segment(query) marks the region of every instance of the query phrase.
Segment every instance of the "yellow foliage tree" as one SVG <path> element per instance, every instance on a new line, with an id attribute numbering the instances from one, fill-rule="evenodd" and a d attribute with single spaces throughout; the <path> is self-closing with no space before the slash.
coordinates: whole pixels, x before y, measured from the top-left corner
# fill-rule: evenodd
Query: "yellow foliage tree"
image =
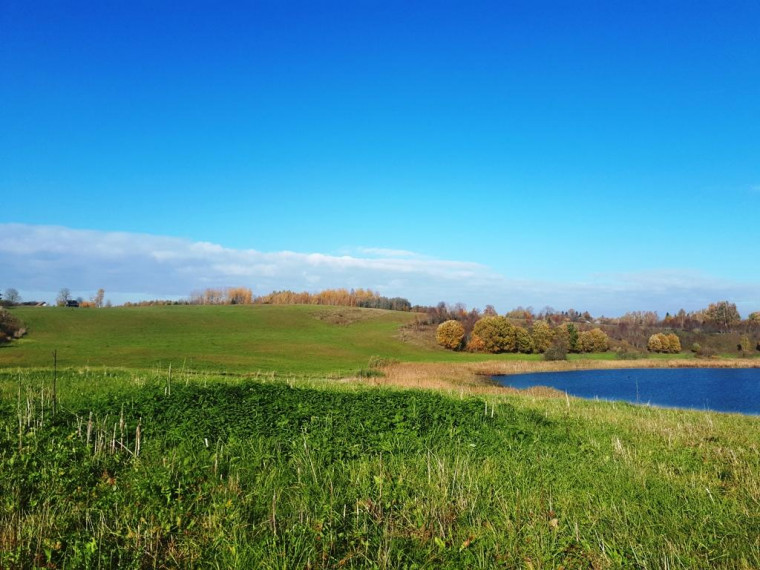
<path id="1" fill-rule="evenodd" d="M 679 337 L 675 333 L 671 333 L 666 335 L 668 339 L 669 343 L 669 352 L 674 354 L 681 352 L 681 345 Z"/>
<path id="2" fill-rule="evenodd" d="M 544 320 L 538 320 L 533 324 L 532 333 L 533 342 L 535 351 L 541 353 L 546 351 L 546 350 L 551 344 L 554 338 L 554 333 L 548 323 Z"/>
<path id="3" fill-rule="evenodd" d="M 652 334 L 648 340 L 647 347 L 650 352 L 662 352 L 662 345 L 659 334 Z"/>
<path id="4" fill-rule="evenodd" d="M 497 316 L 483 317 L 476 322 L 473 329 L 473 335 L 479 337 L 483 344 L 483 349 L 487 352 L 493 353 L 506 352 L 514 352 L 517 347 L 517 342 L 515 328 L 505 317 Z"/>
<path id="5" fill-rule="evenodd" d="M 440 324 L 436 331 L 436 339 L 437 343 L 445 348 L 452 350 L 456 350 L 461 346 L 465 333 L 464 327 L 457 320 L 449 320 Z"/>

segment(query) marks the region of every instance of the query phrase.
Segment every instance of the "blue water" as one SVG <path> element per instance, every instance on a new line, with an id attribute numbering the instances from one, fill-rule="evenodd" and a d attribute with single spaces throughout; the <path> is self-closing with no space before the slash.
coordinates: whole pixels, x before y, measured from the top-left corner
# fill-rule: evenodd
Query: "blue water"
<path id="1" fill-rule="evenodd" d="M 548 386 L 582 398 L 595 398 L 661 406 L 760 415 L 760 369 L 721 369 L 695 368 L 691 369 L 625 369 L 558 372 L 497 376 L 492 377 L 502 385 L 523 388 L 535 386 Z"/>

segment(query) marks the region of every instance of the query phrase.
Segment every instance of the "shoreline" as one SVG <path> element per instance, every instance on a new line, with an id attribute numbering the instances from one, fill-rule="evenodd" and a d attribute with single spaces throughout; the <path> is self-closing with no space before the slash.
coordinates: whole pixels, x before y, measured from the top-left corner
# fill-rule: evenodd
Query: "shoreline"
<path id="1" fill-rule="evenodd" d="M 409 388 L 464 391 L 481 394 L 522 394 L 561 397 L 565 397 L 565 393 L 548 387 L 535 387 L 522 390 L 498 385 L 490 377 L 498 375 L 504 375 L 591 370 L 643 369 L 666 368 L 670 369 L 687 368 L 760 368 L 760 359 L 689 360 L 677 359 L 649 360 L 644 359 L 630 360 L 588 360 L 566 361 L 484 361 L 472 363 L 397 363 L 381 368 L 385 376 L 372 378 L 363 382 L 375 385 L 385 385 Z"/>

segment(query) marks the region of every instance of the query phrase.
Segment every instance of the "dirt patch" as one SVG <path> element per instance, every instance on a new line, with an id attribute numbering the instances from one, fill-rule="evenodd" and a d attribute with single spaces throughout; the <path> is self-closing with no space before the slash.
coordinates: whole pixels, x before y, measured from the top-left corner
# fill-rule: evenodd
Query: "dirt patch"
<path id="1" fill-rule="evenodd" d="M 349 325 L 356 322 L 368 320 L 376 317 L 377 315 L 372 309 L 337 307 L 318 311 L 314 314 L 314 318 L 318 320 L 337 325 Z"/>
<path id="2" fill-rule="evenodd" d="M 437 325 L 431 324 L 419 317 L 415 320 L 401 327 L 400 328 L 397 337 L 402 341 L 417 347 L 432 350 L 445 350 L 436 343 L 436 333 Z"/>

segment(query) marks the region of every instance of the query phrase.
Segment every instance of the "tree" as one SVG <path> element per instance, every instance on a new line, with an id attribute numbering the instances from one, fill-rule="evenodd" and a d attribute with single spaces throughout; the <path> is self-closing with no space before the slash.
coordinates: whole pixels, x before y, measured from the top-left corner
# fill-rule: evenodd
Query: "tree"
<path id="1" fill-rule="evenodd" d="M 56 301 L 56 306 L 65 306 L 68 301 L 71 300 L 71 291 L 67 288 L 62 288 L 59 292 Z"/>
<path id="2" fill-rule="evenodd" d="M 609 348 L 609 337 L 605 332 L 598 328 L 593 328 L 589 333 L 592 348 L 593 352 L 606 352 Z"/>
<path id="3" fill-rule="evenodd" d="M 15 288 L 9 288 L 5 290 L 5 300 L 8 304 L 13 305 L 21 303 L 21 298 L 18 292 Z"/>
<path id="4" fill-rule="evenodd" d="M 579 334 L 574 324 L 570 323 L 565 323 L 559 327 L 556 332 L 558 335 L 562 335 L 564 341 L 568 348 L 568 352 L 578 352 L 578 342 Z"/>
<path id="5" fill-rule="evenodd" d="M 590 331 L 583 331 L 578 334 L 577 349 L 580 352 L 604 352 L 608 350 L 609 346 L 609 339 L 606 333 L 598 328 L 596 328 Z"/>
<path id="6" fill-rule="evenodd" d="M 253 294 L 251 289 L 243 287 L 233 287 L 226 290 L 227 299 L 227 303 L 232 304 L 251 304 L 253 301 Z"/>
<path id="7" fill-rule="evenodd" d="M 648 350 L 651 352 L 662 352 L 662 345 L 661 340 L 659 334 L 652 334 L 649 338 L 647 345 Z"/>
<path id="8" fill-rule="evenodd" d="M 100 288 L 97 292 L 95 296 L 93 297 L 92 302 L 95 307 L 100 308 L 103 306 L 104 294 L 104 289 Z"/>
<path id="9" fill-rule="evenodd" d="M 740 322 L 741 318 L 735 304 L 727 301 L 721 301 L 721 302 L 710 304 L 705 313 L 705 317 L 708 323 L 712 324 L 721 332 L 728 332 L 734 326 Z"/>
<path id="10" fill-rule="evenodd" d="M 456 350 L 461 346 L 465 333 L 464 327 L 457 320 L 448 320 L 438 326 L 436 333 L 436 339 L 437 343 L 445 348 L 452 350 Z"/>
<path id="11" fill-rule="evenodd" d="M 525 328 L 516 325 L 515 330 L 516 350 L 521 353 L 528 354 L 532 353 L 534 350 L 534 345 L 532 337 Z"/>
<path id="12" fill-rule="evenodd" d="M 532 329 L 532 336 L 535 351 L 540 353 L 545 352 L 551 344 L 555 335 L 549 324 L 544 320 L 539 320 L 534 322 Z"/>
<path id="13" fill-rule="evenodd" d="M 492 317 L 483 317 L 476 322 L 473 329 L 473 338 L 477 337 L 482 344 L 484 350 L 491 353 L 508 352 L 514 352 L 516 349 L 516 336 L 515 329 L 505 317 L 497 316 Z"/>
<path id="14" fill-rule="evenodd" d="M 669 341 L 669 351 L 674 354 L 681 352 L 681 345 L 679 337 L 675 333 L 671 333 L 666 335 Z"/>

